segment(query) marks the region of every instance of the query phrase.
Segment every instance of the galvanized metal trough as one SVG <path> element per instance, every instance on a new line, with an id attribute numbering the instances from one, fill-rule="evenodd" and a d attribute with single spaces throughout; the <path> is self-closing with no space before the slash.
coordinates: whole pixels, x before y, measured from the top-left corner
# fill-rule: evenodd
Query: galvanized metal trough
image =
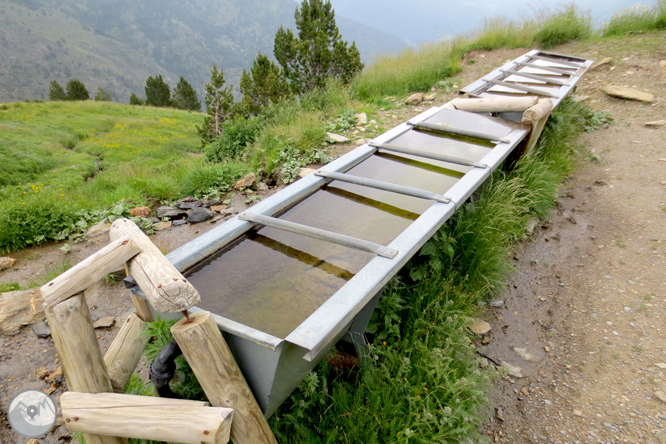
<path id="1" fill-rule="evenodd" d="M 167 258 L 184 273 L 201 294 L 201 306 L 191 309 L 211 311 L 266 416 L 270 416 L 334 344 L 346 334 L 358 344 L 363 342 L 363 333 L 383 286 L 403 267 L 412 256 L 479 187 L 526 136 L 530 128 L 519 123 L 520 115 L 491 116 L 435 107 L 375 138 L 372 142 L 355 149 L 169 254 Z M 570 91 L 593 61 L 532 50 L 464 89 L 471 97 L 536 95 L 551 98 L 556 106 Z"/>

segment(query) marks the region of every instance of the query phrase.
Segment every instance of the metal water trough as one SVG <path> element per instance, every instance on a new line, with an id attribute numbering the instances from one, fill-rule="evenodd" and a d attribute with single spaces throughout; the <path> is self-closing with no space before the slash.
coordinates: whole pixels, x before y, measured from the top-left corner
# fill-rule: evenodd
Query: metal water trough
<path id="1" fill-rule="evenodd" d="M 201 293 L 202 301 L 199 308 L 211 311 L 266 416 L 270 416 L 335 343 L 346 334 L 357 344 L 363 344 L 363 334 L 382 288 L 509 155 L 530 130 L 519 123 L 520 117 L 509 114 L 499 117 L 434 107 L 341 157 L 169 254 L 168 258 Z M 507 95 L 535 95 L 551 97 L 556 105 L 568 94 L 592 61 L 533 50 L 464 89 L 470 96 Z"/>

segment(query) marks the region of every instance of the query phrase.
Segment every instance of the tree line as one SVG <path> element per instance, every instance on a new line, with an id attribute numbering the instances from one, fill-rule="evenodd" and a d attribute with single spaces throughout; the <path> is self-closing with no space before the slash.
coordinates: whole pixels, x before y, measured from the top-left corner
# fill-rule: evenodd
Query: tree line
<path id="1" fill-rule="evenodd" d="M 73 79 L 68 82 L 66 86 L 67 90 L 66 93 L 62 86 L 55 80 L 50 83 L 49 98 L 52 101 L 74 101 L 89 100 L 90 96 L 88 91 L 83 83 L 77 79 Z M 111 97 L 109 93 L 105 92 L 102 87 L 99 87 L 94 99 L 96 101 L 111 101 Z"/>

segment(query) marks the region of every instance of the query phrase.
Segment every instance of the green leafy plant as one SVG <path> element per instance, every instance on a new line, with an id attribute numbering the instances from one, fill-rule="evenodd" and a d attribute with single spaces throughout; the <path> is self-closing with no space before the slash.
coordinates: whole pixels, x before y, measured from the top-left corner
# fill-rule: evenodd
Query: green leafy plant
<path id="1" fill-rule="evenodd" d="M 358 118 L 355 114 L 353 109 L 346 109 L 338 115 L 331 121 L 326 125 L 326 131 L 332 132 L 348 130 L 354 127 L 358 121 Z"/>

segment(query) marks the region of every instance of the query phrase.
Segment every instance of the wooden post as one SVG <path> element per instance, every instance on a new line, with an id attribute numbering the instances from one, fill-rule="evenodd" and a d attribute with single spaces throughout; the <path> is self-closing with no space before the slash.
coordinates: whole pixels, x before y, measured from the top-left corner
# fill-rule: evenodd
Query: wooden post
<path id="1" fill-rule="evenodd" d="M 148 338 L 142 335 L 146 327 L 144 322 L 135 314 L 131 314 L 125 322 L 104 356 L 104 362 L 108 370 L 109 377 L 114 391 L 122 394 L 141 357 Z"/>
<path id="2" fill-rule="evenodd" d="M 531 153 L 553 109 L 553 104 L 551 100 L 547 98 L 541 98 L 535 105 L 526 110 L 523 115 L 522 123 L 527 124 L 532 126 L 532 130 L 526 143 L 525 154 Z"/>
<path id="3" fill-rule="evenodd" d="M 485 98 L 456 98 L 444 105 L 444 108 L 461 110 L 478 113 L 499 112 L 522 112 L 537 104 L 538 98 L 534 96 L 528 96 L 526 97 L 507 97 Z"/>
<path id="4" fill-rule="evenodd" d="M 140 246 L 128 236 L 122 236 L 68 270 L 40 288 L 47 305 L 54 305 L 66 299 L 73 294 L 80 292 L 97 282 L 106 275 L 121 268 L 125 262 L 140 252 Z"/>
<path id="5" fill-rule="evenodd" d="M 190 315 L 190 320 L 183 318 L 172 327 L 171 331 L 212 405 L 228 407 L 234 409 L 234 418 L 231 430 L 231 438 L 234 444 L 262 444 L 269 443 L 278 444 L 260 408 L 255 399 L 218 327 L 213 320 L 209 312 L 201 311 Z"/>
<path id="6" fill-rule="evenodd" d="M 179 400 L 165 398 L 118 394 L 96 394 L 65 392 L 61 397 L 62 414 L 69 430 L 99 435 L 118 435 L 129 438 L 180 443 L 205 444 L 222 444 L 228 442 L 232 423 L 233 409 L 207 406 L 207 402 Z"/>
<path id="7" fill-rule="evenodd" d="M 63 372 L 70 390 L 89 393 L 112 392 L 112 386 L 101 353 L 91 319 L 89 310 L 83 294 L 79 293 L 68 299 L 53 306 L 45 305 L 45 311 L 55 346 L 59 354 L 62 365 Z M 116 444 L 127 443 L 126 439 L 89 434 L 84 434 L 86 444 Z"/>
<path id="8" fill-rule="evenodd" d="M 114 240 L 127 235 L 139 245 L 142 251 L 133 258 L 129 263 L 130 272 L 156 311 L 164 313 L 180 312 L 186 310 L 200 302 L 199 293 L 165 257 L 143 232 L 129 219 L 118 219 L 111 224 L 110 237 Z"/>

